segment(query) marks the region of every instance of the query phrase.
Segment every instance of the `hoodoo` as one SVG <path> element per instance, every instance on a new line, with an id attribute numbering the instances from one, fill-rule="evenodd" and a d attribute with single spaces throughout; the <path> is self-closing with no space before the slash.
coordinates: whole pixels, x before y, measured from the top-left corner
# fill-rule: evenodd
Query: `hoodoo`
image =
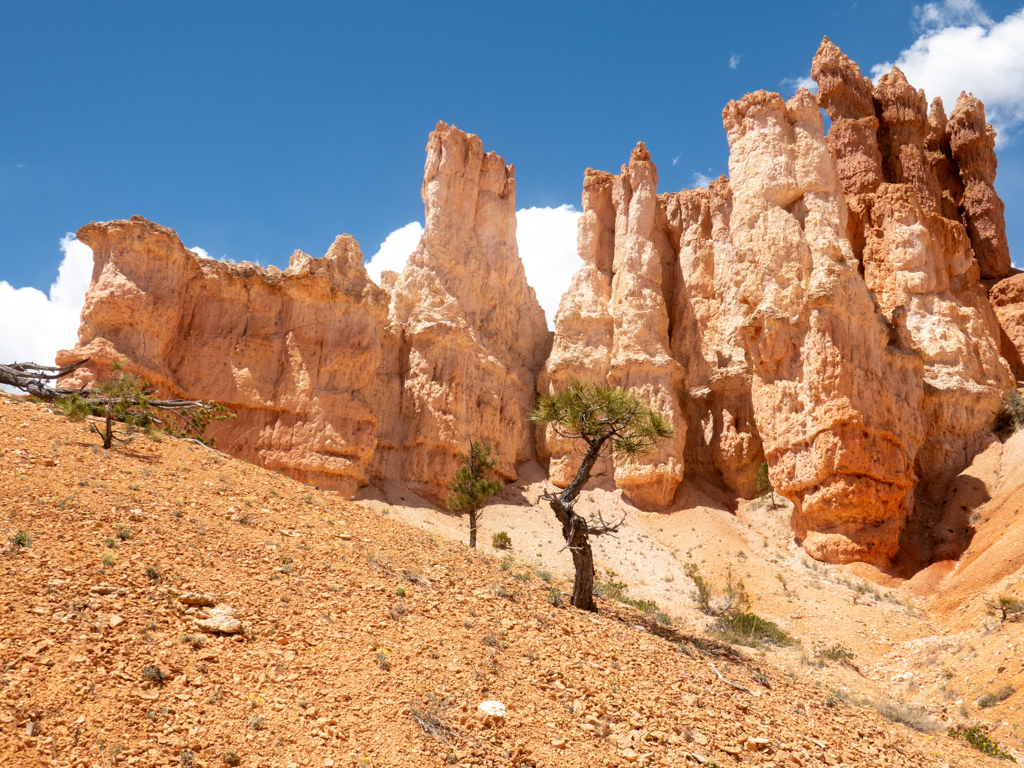
<path id="1" fill-rule="evenodd" d="M 730 151 L 729 174 L 700 189 L 659 194 L 657 167 L 641 142 L 617 174 L 586 169 L 577 244 L 582 263 L 560 304 L 552 337 L 517 252 L 514 167 L 484 149 L 479 138 L 440 122 L 430 136 L 422 192 L 427 227 L 401 274 L 387 272 L 378 287 L 368 278 L 357 242 L 343 234 L 321 260 L 296 252 L 287 271 L 209 261 L 184 248 L 173 231 L 139 218 L 84 226 L 78 236 L 94 250 L 95 268 L 76 349 L 60 353 L 60 364 L 92 355 L 73 383 L 102 377 L 114 358 L 124 359 L 167 394 L 217 400 L 239 415 L 214 433 L 224 451 L 347 494 L 375 480 L 395 480 L 437 502 L 471 438 L 493 444 L 500 478 L 515 479 L 518 464 L 538 457 L 555 485 L 567 485 L 580 460 L 573 447 L 549 429 L 534 431 L 528 417 L 535 397 L 577 378 L 630 388 L 661 410 L 675 434 L 653 454 L 603 467 L 629 501 L 646 510 L 670 509 L 687 478 L 701 477 L 740 497 L 753 497 L 765 463 L 774 488 L 794 504 L 790 524 L 808 553 L 824 561 L 888 563 L 913 536 L 918 559 L 959 556 L 951 537 L 933 533 L 948 484 L 994 439 L 993 418 L 1005 392 L 1024 371 L 1024 284 L 1011 268 L 1002 204 L 995 190 L 994 134 L 979 100 L 963 93 L 949 116 L 895 68 L 874 84 L 826 37 L 812 61 L 818 96 L 803 88 L 789 100 L 762 90 L 727 104 L 722 116 Z M 821 110 L 832 120 L 825 135 Z"/>

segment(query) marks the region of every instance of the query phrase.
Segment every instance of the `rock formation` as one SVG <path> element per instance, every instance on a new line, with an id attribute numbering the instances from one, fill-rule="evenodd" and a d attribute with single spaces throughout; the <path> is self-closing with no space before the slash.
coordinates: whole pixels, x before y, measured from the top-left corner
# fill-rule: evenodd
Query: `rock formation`
<path id="1" fill-rule="evenodd" d="M 723 115 L 730 146 L 730 176 L 705 189 L 660 195 L 653 228 L 641 214 L 644 249 L 631 249 L 636 233 L 624 180 L 656 177 L 641 147 L 618 175 L 586 171 L 578 247 L 584 264 L 559 307 L 553 351 L 539 382 L 542 390 L 583 374 L 611 381 L 619 338 L 640 306 L 652 344 L 639 347 L 630 367 L 655 366 L 660 403 L 675 420 L 672 385 L 687 428 L 683 454 L 687 473 L 716 476 L 740 495 L 753 496 L 757 468 L 766 456 L 774 487 L 794 502 L 793 528 L 809 553 L 824 560 L 885 562 L 897 552 L 901 530 L 919 499 L 941 495 L 946 485 L 991 438 L 992 415 L 1013 378 L 1000 353 L 1000 329 L 980 279 L 1004 276 L 1009 268 L 1001 204 L 995 194 L 992 134 L 979 101 L 964 95 L 948 121 L 938 99 L 929 110 L 924 93 L 912 88 L 897 68 L 876 86 L 826 38 L 814 59 L 812 73 L 819 84 L 819 98 L 804 90 L 787 104 L 777 95 L 759 91 L 727 106 Z M 572 450 L 550 433 L 538 435 L 539 454 L 550 459 L 552 481 L 564 485 L 576 467 Z M 616 284 L 638 282 L 637 275 L 653 288 L 642 298 L 616 293 Z M 826 108 L 833 123 L 826 140 L 818 107 Z M 642 504 L 668 503 L 669 494 L 662 488 Z M 680 368 L 665 378 L 665 348 Z M 646 259 L 621 258 L 626 252 L 646 254 Z M 632 499 L 639 489 L 618 483 Z"/>
<path id="2" fill-rule="evenodd" d="M 1001 354 L 1008 362 L 1018 380 L 1024 380 L 1024 273 L 1018 273 L 995 284 L 990 291 L 991 302 L 1000 325 Z"/>
<path id="3" fill-rule="evenodd" d="M 441 122 L 429 139 L 422 192 L 427 222 L 421 240 L 402 273 L 393 279 L 384 361 L 378 375 L 376 402 L 390 413 L 383 423 L 373 472 L 376 477 L 406 480 L 417 493 L 437 500 L 446 497 L 446 484 L 458 467 L 457 455 L 475 438 L 493 443 L 498 475 L 508 481 L 516 478 L 515 465 L 533 457 L 533 431 L 528 416 L 533 405 L 536 375 L 550 349 L 550 333 L 534 292 L 527 284 L 516 241 L 514 168 L 494 153 L 484 153 L 480 139 Z"/>
<path id="4" fill-rule="evenodd" d="M 347 235 L 339 237 L 322 260 L 296 251 L 287 270 L 207 260 L 184 247 L 174 231 L 135 216 L 129 220 L 85 225 L 76 235 L 94 251 L 94 273 L 82 315 L 78 347 L 58 354 L 58 360 L 75 360 L 91 355 L 90 363 L 76 372 L 73 386 L 107 375 L 111 360 L 121 359 L 167 396 L 210 399 L 226 404 L 237 416 L 211 429 L 219 448 L 244 459 L 321 486 L 351 492 L 368 481 L 368 468 L 375 449 L 379 412 L 371 398 L 375 372 L 381 361 L 383 328 L 387 318 L 387 296 L 368 279 L 357 243 Z"/>
<path id="5" fill-rule="evenodd" d="M 221 448 L 318 485 L 348 492 L 375 479 L 398 479 L 421 495 L 443 502 L 446 482 L 472 438 L 493 443 L 500 478 L 516 478 L 516 465 L 535 456 L 548 463 L 551 481 L 564 487 L 578 468 L 577 448 L 548 430 L 533 432 L 528 416 L 535 396 L 578 378 L 632 388 L 665 414 L 676 434 L 657 451 L 631 463 L 606 460 L 604 470 L 633 503 L 649 510 L 669 507 L 684 476 L 701 476 L 750 499 L 765 461 L 775 489 L 793 502 L 792 527 L 808 552 L 823 561 L 885 563 L 897 553 L 902 529 L 922 538 L 943 514 L 937 505 L 948 484 L 992 438 L 991 425 L 1003 392 L 1024 369 L 1024 283 L 1011 270 L 1001 203 L 995 192 L 994 135 L 979 101 L 963 94 L 949 117 L 894 68 L 875 85 L 826 37 L 812 63 L 820 95 L 802 89 L 790 101 L 761 90 L 729 103 L 723 111 L 731 173 L 703 189 L 658 194 L 657 168 L 641 142 L 617 174 L 586 169 L 578 237 L 581 265 L 559 307 L 553 341 L 517 254 L 514 170 L 472 136 L 440 122 L 430 137 L 422 191 L 427 227 L 402 273 L 385 272 L 378 287 L 368 279 L 356 241 L 341 235 L 322 260 L 296 252 L 287 271 L 208 261 L 183 248 L 174 232 L 141 219 L 83 226 L 78 237 L 94 249 L 96 264 L 76 350 L 59 355 L 61 364 L 91 354 L 76 383 L 103 375 L 112 359 L 122 357 L 167 394 L 222 401 L 239 415 L 216 432 Z M 956 557 L 948 537 L 936 537 L 936 553 Z M 833 122 L 826 138 L 820 108 Z"/>
<path id="6" fill-rule="evenodd" d="M 819 83 L 819 102 L 833 120 L 828 139 L 849 204 L 849 240 L 860 245 L 864 279 L 898 347 L 918 353 L 924 364 L 924 442 L 914 461 L 924 489 L 933 502 L 991 437 L 991 417 L 1013 377 L 1000 355 L 999 327 L 979 278 L 1004 276 L 1010 267 L 1001 204 L 994 192 L 995 163 L 991 127 L 985 125 L 983 105 L 964 94 L 948 121 L 941 100 L 935 99 L 929 112 L 924 92 L 913 88 L 898 68 L 881 77 L 875 88 L 827 37 L 815 56 L 812 73 Z"/>
<path id="7" fill-rule="evenodd" d="M 222 450 L 315 484 L 349 493 L 377 476 L 404 480 L 419 492 L 441 502 L 460 453 L 472 438 L 493 442 L 502 478 L 515 479 L 515 464 L 532 457 L 532 432 L 528 419 L 537 373 L 551 345 L 543 313 L 526 281 L 515 243 L 514 169 L 493 153 L 484 153 L 479 139 L 440 122 L 430 138 L 423 192 L 427 224 L 420 244 L 402 275 L 384 280 L 387 291 L 369 281 L 357 243 L 349 235 L 340 236 L 322 260 L 296 252 L 287 271 L 204 259 L 184 248 L 174 232 L 140 218 L 83 226 L 77 236 L 94 250 L 95 268 L 76 349 L 59 354 L 60 361 L 92 356 L 72 385 L 105 376 L 114 357 L 124 359 L 167 395 L 216 400 L 228 406 L 238 417 L 212 430 Z"/>

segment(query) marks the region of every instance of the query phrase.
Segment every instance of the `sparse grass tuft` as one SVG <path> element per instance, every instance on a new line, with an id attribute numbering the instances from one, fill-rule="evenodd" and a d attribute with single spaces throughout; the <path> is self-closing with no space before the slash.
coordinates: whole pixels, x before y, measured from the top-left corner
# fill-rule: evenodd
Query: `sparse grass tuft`
<path id="1" fill-rule="evenodd" d="M 409 702 L 409 715 L 425 734 L 434 738 L 441 743 L 446 745 L 450 743 L 450 739 L 458 736 L 457 731 L 445 720 L 444 715 L 448 707 L 448 702 L 440 700 L 432 694 L 428 696 L 428 704 L 417 702 Z"/>
<path id="2" fill-rule="evenodd" d="M 829 647 L 814 652 L 814 657 L 822 661 L 834 661 L 849 666 L 853 666 L 852 662 L 856 655 L 842 644 L 836 643 Z"/>
<path id="3" fill-rule="evenodd" d="M 30 534 L 24 530 L 18 530 L 9 540 L 9 548 L 12 553 L 18 553 L 21 549 L 31 547 L 32 541 Z"/>
<path id="4" fill-rule="evenodd" d="M 492 536 L 492 546 L 496 549 L 506 550 L 512 548 L 512 540 L 509 534 L 504 531 L 499 531 Z"/>
<path id="5" fill-rule="evenodd" d="M 716 590 L 710 581 L 702 575 L 696 563 L 687 563 L 685 567 L 686 574 L 690 577 L 694 584 L 696 590 L 693 595 L 700 611 L 710 616 L 722 616 L 729 613 L 741 612 L 745 609 L 750 607 L 750 601 L 745 589 L 745 585 L 742 579 L 734 583 L 731 565 L 727 568 L 726 585 L 720 594 L 715 594 Z"/>
<path id="6" fill-rule="evenodd" d="M 232 766 L 239 766 L 241 763 L 241 759 L 237 752 L 230 750 L 222 754 L 221 758 L 225 765 Z"/>
<path id="7" fill-rule="evenodd" d="M 195 650 L 201 649 L 205 643 L 205 639 L 200 636 L 194 636 L 186 634 L 182 638 L 182 643 L 187 644 Z"/>
<path id="8" fill-rule="evenodd" d="M 920 732 L 936 732 L 941 730 L 941 724 L 930 716 L 921 708 L 912 704 L 881 699 L 865 700 L 864 704 L 871 707 L 888 720 L 904 725 Z"/>
<path id="9" fill-rule="evenodd" d="M 720 616 L 712 633 L 724 641 L 734 645 L 741 645 L 749 647 L 759 648 L 766 644 L 785 647 L 794 645 L 797 641 L 783 630 L 775 623 L 751 613 L 738 613 Z"/>
<path id="10" fill-rule="evenodd" d="M 978 707 L 983 709 L 992 707 L 1011 697 L 1015 691 L 1014 685 L 1008 684 L 993 692 L 982 695 L 977 701 Z"/>
<path id="11" fill-rule="evenodd" d="M 154 666 L 146 666 L 141 670 L 143 679 L 161 686 L 169 675 L 157 666 L 153 665 Z"/>
<path id="12" fill-rule="evenodd" d="M 144 572 L 147 577 L 155 584 L 159 582 L 160 578 L 160 573 L 158 568 L 153 566 L 145 566 Z"/>

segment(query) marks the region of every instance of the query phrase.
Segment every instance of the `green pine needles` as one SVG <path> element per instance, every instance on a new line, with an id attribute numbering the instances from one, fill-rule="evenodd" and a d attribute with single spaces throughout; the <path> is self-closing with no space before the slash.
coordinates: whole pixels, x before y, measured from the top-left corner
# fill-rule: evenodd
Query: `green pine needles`
<path id="1" fill-rule="evenodd" d="M 177 400 L 160 400 L 153 397 L 156 391 L 139 377 L 124 369 L 124 362 L 115 360 L 111 365 L 111 377 L 91 389 L 66 395 L 56 400 L 55 406 L 72 421 L 99 420 L 101 427 L 90 421 L 89 429 L 101 436 L 104 449 L 110 449 L 115 441 L 123 444 L 131 441 L 136 434 L 153 435 L 157 429 L 175 437 L 196 439 L 208 445 L 213 445 L 213 438 L 204 438 L 205 429 L 214 420 L 220 421 L 235 417 L 224 406 L 213 402 Z"/>
<path id="2" fill-rule="evenodd" d="M 491 456 L 492 448 L 490 444 L 485 444 L 473 439 L 468 454 L 460 454 L 461 467 L 457 470 L 453 479 L 448 483 L 449 493 L 447 504 L 450 511 L 457 512 L 467 511 L 469 515 L 470 531 L 469 546 L 475 549 L 480 511 L 490 497 L 501 491 L 504 487 L 503 483 L 488 479 L 486 473 L 495 469 L 498 461 Z"/>

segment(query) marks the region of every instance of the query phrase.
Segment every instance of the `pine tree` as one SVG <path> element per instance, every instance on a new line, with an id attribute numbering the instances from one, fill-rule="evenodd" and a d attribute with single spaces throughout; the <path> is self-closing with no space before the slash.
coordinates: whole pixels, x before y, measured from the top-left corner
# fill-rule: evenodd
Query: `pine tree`
<path id="1" fill-rule="evenodd" d="M 503 489 L 504 485 L 500 482 L 488 480 L 484 473 L 497 467 L 497 461 L 491 455 L 492 447 L 475 440 L 471 442 L 469 454 L 459 454 L 462 465 L 448 484 L 449 492 L 447 503 L 448 509 L 454 512 L 468 511 L 470 527 L 469 547 L 475 548 L 480 510 L 489 498 Z"/>
<path id="2" fill-rule="evenodd" d="M 674 431 L 664 418 L 634 394 L 620 388 L 573 381 L 564 390 L 540 397 L 531 419 L 539 425 L 548 425 L 562 437 L 581 441 L 586 445 L 581 465 L 572 481 L 559 493 L 547 492 L 541 496 L 548 501 L 561 526 L 566 546 L 572 554 L 575 570 L 575 579 L 571 604 L 577 608 L 596 612 L 597 608 L 593 595 L 595 570 L 589 537 L 617 532 L 625 517 L 614 523 L 606 523 L 600 514 L 588 521 L 573 511 L 579 494 L 590 477 L 597 459 L 603 454 L 633 459 L 650 451 L 663 440 L 672 436 Z"/>

